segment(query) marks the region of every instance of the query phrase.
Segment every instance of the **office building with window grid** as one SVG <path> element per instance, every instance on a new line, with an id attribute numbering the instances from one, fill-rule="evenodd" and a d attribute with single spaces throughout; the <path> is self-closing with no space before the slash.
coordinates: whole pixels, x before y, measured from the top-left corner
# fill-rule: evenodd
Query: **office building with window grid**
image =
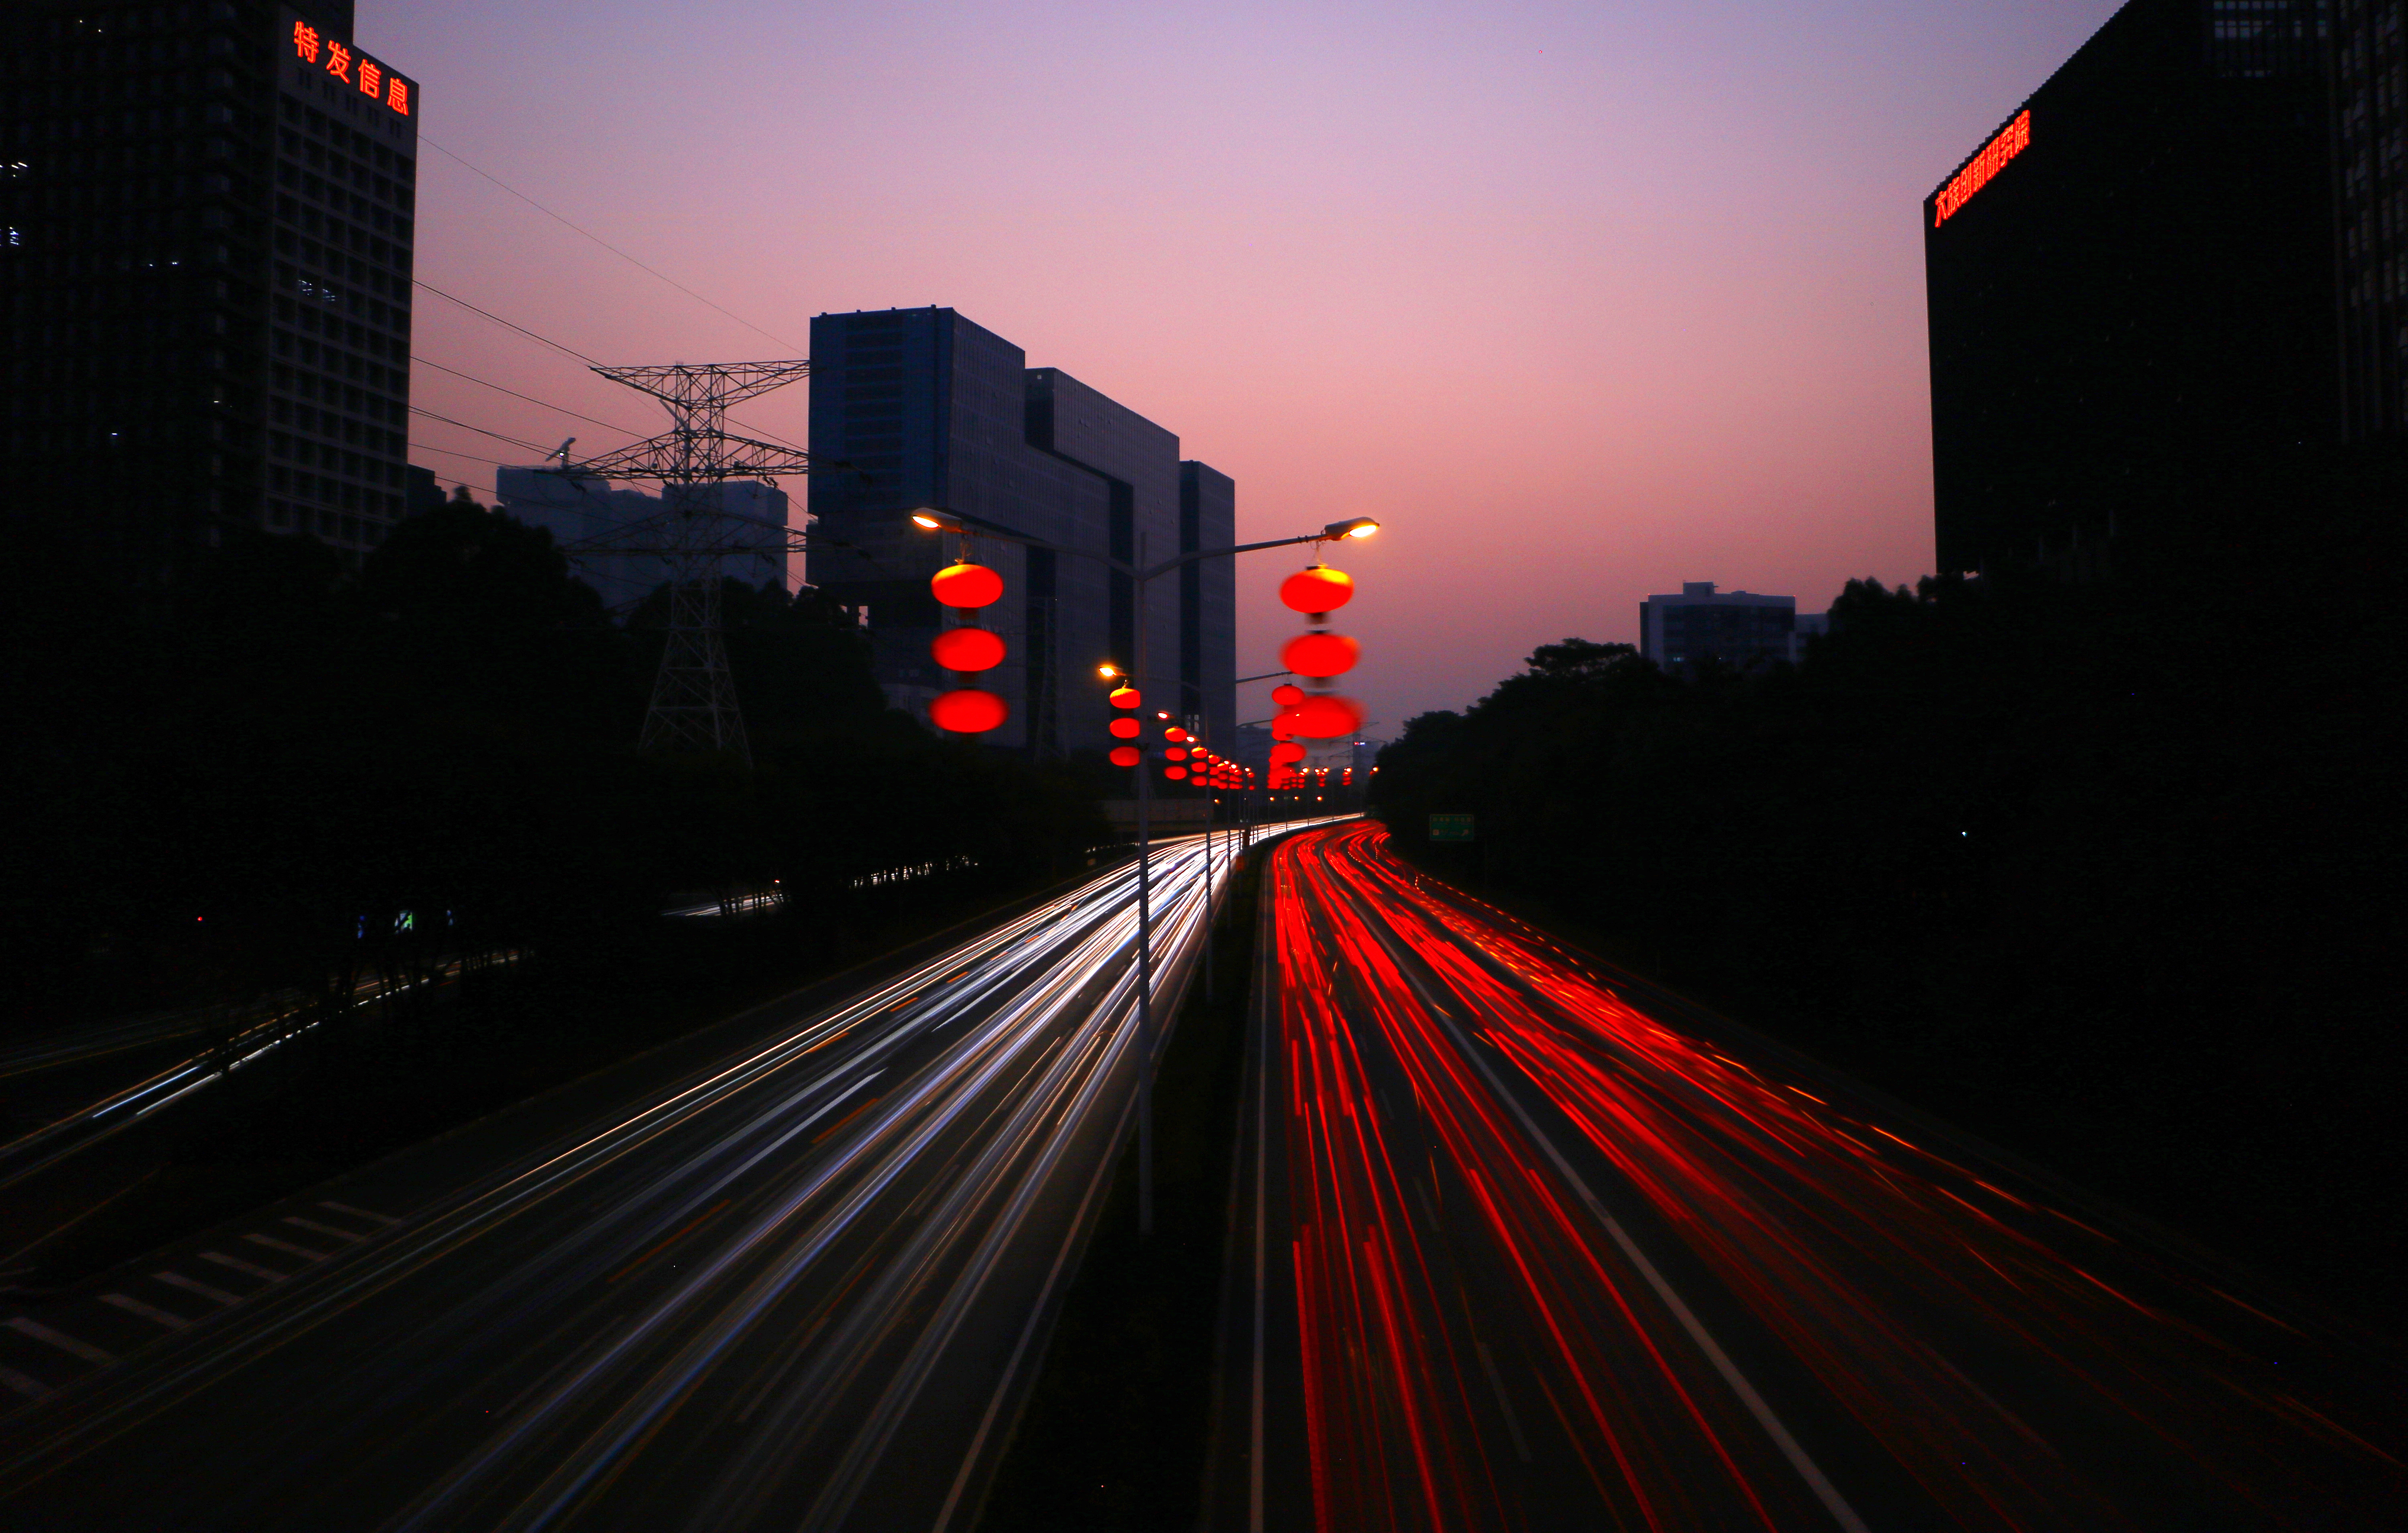
<path id="1" fill-rule="evenodd" d="M 356 563 L 403 514 L 419 93 L 417 82 L 352 43 L 351 5 L 331 0 L 306 12 L 256 0 L 189 0 L 153 4 L 16 0 L 0 18 L 0 357 L 11 400 L 6 440 L 30 500 L 138 582 L 171 580 L 233 527 L 314 535 Z"/>
<path id="2" fill-rule="evenodd" d="M 879 679 L 893 705 L 924 716 L 927 701 L 957 680 L 935 666 L 927 647 L 944 619 L 927 582 L 963 540 L 917 531 L 903 514 L 914 507 L 939 505 L 1068 549 L 1090 550 L 1139 567 L 1234 542 L 1234 481 L 1204 464 L 1181 459 L 1178 437 L 1057 368 L 1028 368 L 1023 350 L 945 308 L 818 315 L 812 322 L 810 536 L 807 567 L 810 581 L 866 615 Z M 973 537 L 968 551 L 1003 575 L 1006 596 L 974 620 L 1005 637 L 1008 660 L 977 681 L 1010 703 L 1011 718 L 987 740 L 1050 758 L 1111 744 L 1098 664 L 1136 665 L 1136 595 L 1128 580 L 1101 563 Z M 1153 581 L 1147 596 L 1146 709 L 1194 721 L 1215 742 L 1235 737 L 1235 575 L 1230 559 L 1203 561 Z"/>
<path id="3" fill-rule="evenodd" d="M 1924 201 L 1938 568 L 1967 572 L 1998 564 L 2040 564 L 2077 577 L 2101 570 L 2120 516 L 2176 515 L 2183 487 L 2290 451 L 2398 424 L 2371 387 L 2401 341 L 2342 303 L 2337 208 L 2372 207 L 2397 181 L 2397 107 L 2391 110 L 2394 159 L 2387 181 L 2370 81 L 2400 60 L 2398 45 L 2361 47 L 2362 72 L 2335 77 L 2334 33 L 2374 32 L 2350 17 L 2379 9 L 2397 19 L 2401 0 L 2129 0 Z M 2368 243 L 2354 281 L 2372 298 L 2379 261 Z M 2337 177 L 2336 150 L 2346 140 L 2363 175 Z"/>

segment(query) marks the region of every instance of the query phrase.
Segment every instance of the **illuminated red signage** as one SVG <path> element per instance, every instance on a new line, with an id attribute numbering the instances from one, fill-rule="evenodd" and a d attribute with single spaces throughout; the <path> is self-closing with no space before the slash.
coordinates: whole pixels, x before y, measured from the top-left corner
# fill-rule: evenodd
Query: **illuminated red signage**
<path id="1" fill-rule="evenodd" d="M 322 66 L 331 78 L 353 86 L 371 100 L 379 100 L 397 114 L 408 116 L 413 111 L 411 83 L 343 43 L 322 38 L 317 30 L 305 21 L 296 20 L 293 26 L 293 41 L 297 58 L 303 63 Z"/>
<path id="2" fill-rule="evenodd" d="M 2026 109 L 1997 135 L 1935 197 L 1934 228 L 1948 218 L 1996 175 L 2006 163 L 2028 146 L 2030 139 L 2030 112 Z"/>

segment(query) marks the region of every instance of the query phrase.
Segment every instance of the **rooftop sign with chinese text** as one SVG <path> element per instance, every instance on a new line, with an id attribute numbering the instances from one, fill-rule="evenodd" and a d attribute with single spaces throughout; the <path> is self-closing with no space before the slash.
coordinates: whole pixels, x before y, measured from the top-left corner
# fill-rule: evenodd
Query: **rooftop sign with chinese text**
<path id="1" fill-rule="evenodd" d="M 2002 129 L 1935 196 L 1933 228 L 1941 224 L 2000 171 L 2006 163 L 2028 146 L 2030 139 L 2030 113 L 2028 108 Z"/>
<path id="2" fill-rule="evenodd" d="M 414 115 L 414 84 L 343 42 L 322 36 L 314 25 L 297 18 L 292 22 L 291 42 L 298 62 L 321 68 L 334 80 L 356 89 L 361 94 L 401 116 Z"/>

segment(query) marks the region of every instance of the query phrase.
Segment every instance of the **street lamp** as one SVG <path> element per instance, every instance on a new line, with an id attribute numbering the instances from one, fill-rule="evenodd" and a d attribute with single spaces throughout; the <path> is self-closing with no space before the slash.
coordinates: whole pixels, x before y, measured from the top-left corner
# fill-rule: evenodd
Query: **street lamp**
<path id="1" fill-rule="evenodd" d="M 1380 530 L 1380 523 L 1365 516 L 1330 523 L 1317 533 L 1182 553 L 1151 565 L 1137 565 L 1088 549 L 1072 548 L 1025 535 L 980 517 L 926 505 L 906 512 L 911 523 L 927 531 L 992 537 L 1039 550 L 1098 562 L 1131 580 L 1136 649 L 1126 681 L 1142 681 L 1147 672 L 1147 594 L 1152 580 L 1197 562 L 1274 548 L 1366 537 Z M 1153 1224 L 1152 1089 L 1154 1067 L 1150 884 L 1150 843 L 1151 778 L 1141 758 L 1138 771 L 1140 1037 L 1139 1124 L 1140 1233 L 1150 1235 Z M 1117 666 L 1098 666 L 1098 674 L 1113 680 Z M 1212 919 L 1211 891 L 1207 888 L 1206 920 Z"/>

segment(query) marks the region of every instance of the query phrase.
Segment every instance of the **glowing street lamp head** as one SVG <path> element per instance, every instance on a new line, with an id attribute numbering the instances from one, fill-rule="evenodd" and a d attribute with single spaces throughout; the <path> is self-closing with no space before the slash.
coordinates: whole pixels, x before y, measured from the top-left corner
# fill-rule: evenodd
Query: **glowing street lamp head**
<path id="1" fill-rule="evenodd" d="M 1096 674 L 1100 679 L 1111 680 L 1119 678 L 1124 674 L 1117 666 L 1107 663 L 1096 666 Z"/>
<path id="2" fill-rule="evenodd" d="M 910 521 L 925 530 L 959 532 L 965 530 L 957 518 L 932 508 L 923 508 L 910 513 Z"/>
<path id="3" fill-rule="evenodd" d="M 1368 518 L 1355 518 L 1327 524 L 1324 530 L 1324 537 L 1330 540 L 1368 537 L 1380 530 L 1381 525 L 1377 521 Z"/>

